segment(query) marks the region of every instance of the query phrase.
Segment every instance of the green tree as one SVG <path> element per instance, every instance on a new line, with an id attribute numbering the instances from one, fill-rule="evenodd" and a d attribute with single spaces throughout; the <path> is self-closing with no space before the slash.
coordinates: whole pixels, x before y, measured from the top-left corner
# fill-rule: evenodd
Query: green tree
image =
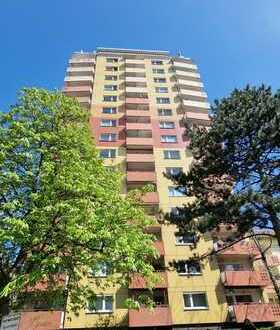
<path id="1" fill-rule="evenodd" d="M 280 245 L 280 155 L 280 92 L 273 93 L 270 87 L 261 86 L 257 88 L 248 86 L 243 90 L 234 90 L 230 96 L 214 103 L 212 110 L 213 117 L 210 130 L 186 124 L 186 133 L 191 139 L 190 149 L 193 155 L 193 162 L 189 171 L 172 177 L 176 184 L 185 188 L 186 194 L 195 198 L 193 202 L 180 209 L 177 215 L 169 217 L 181 228 L 187 230 L 196 230 L 203 232 L 217 228 L 219 224 L 227 224 L 237 226 L 240 236 L 253 228 L 266 229 L 273 229 Z"/>
<path id="2" fill-rule="evenodd" d="M 151 221 L 137 204 L 137 200 L 122 197 L 120 189 L 121 175 L 117 172 L 104 166 L 93 144 L 88 121 L 89 114 L 74 100 L 59 93 L 36 89 L 23 89 L 17 104 L 7 113 L 2 113 L 0 117 L 0 273 L 0 314 L 7 313 L 11 306 L 12 297 L 19 296 L 29 287 L 33 287 L 43 282 L 48 293 L 53 288 L 62 295 L 64 285 L 59 286 L 61 275 L 69 277 L 67 289 L 74 308 L 83 307 L 87 297 L 94 295 L 93 289 L 80 281 L 89 271 L 104 263 L 108 263 L 113 274 L 109 280 L 113 283 L 123 283 L 128 280 L 130 272 L 137 272 L 147 277 L 152 276 L 153 267 L 150 262 L 156 254 L 152 243 L 153 237 L 143 232 Z"/>

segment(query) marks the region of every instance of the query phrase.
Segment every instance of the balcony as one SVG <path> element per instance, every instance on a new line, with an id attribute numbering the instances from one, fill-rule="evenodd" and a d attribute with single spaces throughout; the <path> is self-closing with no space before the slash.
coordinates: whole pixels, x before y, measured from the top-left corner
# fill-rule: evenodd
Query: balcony
<path id="1" fill-rule="evenodd" d="M 144 60 L 142 59 L 126 59 L 125 62 L 127 64 L 144 64 Z"/>
<path id="2" fill-rule="evenodd" d="M 149 104 L 149 99 L 147 98 L 138 98 L 126 97 L 125 103 L 126 102 L 128 104 Z"/>
<path id="3" fill-rule="evenodd" d="M 126 67 L 125 70 L 126 72 L 137 73 L 145 73 L 146 69 L 145 71 L 145 67 Z"/>
<path id="4" fill-rule="evenodd" d="M 130 109 L 126 109 L 126 111 L 127 117 L 131 116 L 132 117 L 150 117 L 150 112 L 147 110 L 140 110 Z"/>
<path id="5" fill-rule="evenodd" d="M 142 196 L 142 201 L 143 205 L 155 205 L 159 204 L 159 197 L 158 192 L 149 192 Z M 161 250 L 160 254 L 162 251 L 164 255 L 164 250 L 162 242 L 161 241 L 161 245 L 159 244 L 155 244 L 156 248 L 158 248 L 158 250 Z M 157 242 L 156 240 L 155 243 Z"/>
<path id="6" fill-rule="evenodd" d="M 76 56 L 78 57 L 74 57 L 69 60 L 70 65 L 71 64 L 82 63 L 95 63 L 95 58 L 91 57 L 81 56 Z"/>
<path id="7" fill-rule="evenodd" d="M 32 329 L 41 330 L 60 329 L 61 322 L 62 312 L 58 311 L 32 311 L 28 312 L 22 312 L 20 315 L 20 320 L 17 329 L 22 330 L 28 330 Z"/>
<path id="8" fill-rule="evenodd" d="M 280 320 L 280 304 L 274 304 L 252 303 L 241 303 L 234 305 L 228 307 L 234 319 L 238 323 L 243 323 L 247 319 L 254 323 L 261 322 L 275 322 Z"/>
<path id="9" fill-rule="evenodd" d="M 66 76 L 64 80 L 66 83 L 71 82 L 91 82 L 92 84 L 93 80 L 93 76 L 91 75 L 87 76 Z"/>
<path id="10" fill-rule="evenodd" d="M 192 119 L 205 120 L 210 120 L 208 113 L 208 111 L 206 112 L 185 111 L 186 118 Z"/>
<path id="11" fill-rule="evenodd" d="M 65 86 L 63 89 L 63 93 L 69 96 L 84 96 L 91 95 L 92 93 L 92 88 L 88 86 Z"/>
<path id="12" fill-rule="evenodd" d="M 138 327 L 140 328 L 145 327 L 168 326 L 172 325 L 172 321 L 171 312 L 168 305 L 162 305 L 154 308 L 152 311 L 146 308 L 141 308 L 138 310 L 129 310 L 129 327 Z"/>
<path id="13" fill-rule="evenodd" d="M 150 163 L 154 162 L 154 155 L 152 154 L 145 154 L 141 153 L 129 154 L 128 152 L 127 157 L 127 162 L 132 163 Z"/>
<path id="14" fill-rule="evenodd" d="M 199 108 L 206 109 L 210 109 L 210 104 L 207 102 L 201 102 L 197 101 L 187 100 L 184 99 L 183 101 L 183 105 L 189 107 Z"/>
<path id="15" fill-rule="evenodd" d="M 93 74 L 94 72 L 94 67 L 90 66 L 88 67 L 68 67 L 67 69 L 67 73 L 68 73 L 72 74 L 71 73 L 75 74 L 81 72 L 84 74 L 84 73 Z"/>
<path id="16" fill-rule="evenodd" d="M 199 91 L 190 90 L 182 88 L 181 90 L 180 88 L 180 94 L 182 94 L 182 96 L 190 96 L 194 97 L 205 98 L 205 99 L 207 98 L 207 94 L 205 92 Z"/>
<path id="17" fill-rule="evenodd" d="M 160 256 L 164 256 L 165 255 L 165 251 L 164 247 L 163 242 L 162 240 L 157 240 L 155 241 L 154 242 L 154 246 L 158 252 Z"/>
<path id="18" fill-rule="evenodd" d="M 176 67 L 181 68 L 179 67 L 190 69 L 197 70 L 197 68 L 198 70 L 197 65 L 191 63 L 181 62 L 174 61 L 173 66 Z"/>
<path id="19" fill-rule="evenodd" d="M 151 123 L 135 122 L 126 122 L 126 129 L 129 130 L 151 130 L 152 128 Z"/>
<path id="20" fill-rule="evenodd" d="M 152 183 L 156 182 L 156 176 L 155 172 L 137 171 L 128 171 L 127 174 L 127 182 L 130 183 L 135 182 L 133 183 L 144 182 L 152 182 Z"/>
<path id="21" fill-rule="evenodd" d="M 142 289 L 147 288 L 147 285 L 145 280 L 142 276 L 135 274 L 134 274 L 131 279 L 129 286 L 130 289 Z M 157 274 L 160 278 L 158 282 L 158 283 L 155 284 L 154 288 L 167 288 L 168 286 L 167 273 L 165 272 L 156 272 L 156 276 Z"/>
<path id="22" fill-rule="evenodd" d="M 224 271 L 221 275 L 221 279 L 224 286 L 239 287 L 247 287 L 254 286 L 252 287 L 260 286 L 258 287 L 266 286 L 270 284 L 270 280 L 268 275 L 266 272 L 252 271 Z"/>
<path id="23" fill-rule="evenodd" d="M 152 148 L 153 146 L 153 138 L 135 137 L 127 137 L 126 140 L 126 144 L 129 149 L 129 147 L 134 148 L 140 147 L 145 148 Z"/>
<path id="24" fill-rule="evenodd" d="M 146 82 L 146 78 L 144 77 L 125 77 L 125 81 L 128 82 L 140 82 L 144 83 Z"/>
<path id="25" fill-rule="evenodd" d="M 255 255 L 255 256 L 259 254 L 259 252 L 255 244 L 246 241 L 242 241 L 239 243 L 237 243 L 219 252 L 219 255 L 223 257 L 229 256 L 230 257 L 232 256 L 249 257 L 249 255 Z M 221 243 L 214 243 L 214 247 L 215 251 L 219 251 L 220 249 L 225 248 L 226 245 Z"/>
<path id="26" fill-rule="evenodd" d="M 145 87 L 134 87 L 126 86 L 125 91 L 126 89 L 126 93 L 148 93 L 148 89 Z"/>
<path id="27" fill-rule="evenodd" d="M 178 69 L 176 69 L 176 75 L 181 76 L 187 77 L 185 78 L 186 80 L 187 78 L 188 77 L 196 78 L 200 78 L 200 74 L 195 72 L 182 71 Z"/>
<path id="28" fill-rule="evenodd" d="M 202 82 L 188 80 L 186 79 L 187 80 L 183 79 L 178 79 L 177 81 L 178 85 L 186 86 L 190 86 L 195 87 L 203 88 L 203 86 L 204 86 Z"/>

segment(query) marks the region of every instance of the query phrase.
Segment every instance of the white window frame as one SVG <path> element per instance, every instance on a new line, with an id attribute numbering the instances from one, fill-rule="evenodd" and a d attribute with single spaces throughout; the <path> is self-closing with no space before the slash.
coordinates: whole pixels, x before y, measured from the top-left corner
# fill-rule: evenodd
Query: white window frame
<path id="1" fill-rule="evenodd" d="M 154 83 L 166 83 L 167 82 L 166 78 L 162 78 L 156 77 L 154 79 Z"/>
<path id="2" fill-rule="evenodd" d="M 117 81 L 117 76 L 115 75 L 105 75 L 105 80 L 108 81 Z M 110 78 L 110 79 L 107 78 L 111 77 Z"/>
<path id="3" fill-rule="evenodd" d="M 114 296 L 111 294 L 105 294 L 103 295 L 96 295 L 96 298 L 102 298 L 102 309 L 97 310 L 93 310 L 89 309 L 89 302 L 87 305 L 87 313 L 98 314 L 109 313 L 113 313 L 114 309 Z M 112 299 L 112 309 L 109 310 L 105 309 L 106 305 L 106 297 L 111 297 Z"/>
<path id="4" fill-rule="evenodd" d="M 177 143 L 177 136 L 175 135 L 161 135 L 160 138 L 161 143 Z"/>
<path id="5" fill-rule="evenodd" d="M 178 175 L 178 174 L 183 172 L 183 168 L 181 167 L 168 167 L 165 169 L 167 174 L 172 175 Z"/>
<path id="6" fill-rule="evenodd" d="M 163 65 L 163 60 L 152 59 L 151 62 L 152 65 Z"/>
<path id="7" fill-rule="evenodd" d="M 102 113 L 105 114 L 116 114 L 117 112 L 117 108 L 115 107 L 103 107 L 102 109 Z M 111 109 L 107 112 L 104 112 L 104 109 Z"/>
<path id="8" fill-rule="evenodd" d="M 173 115 L 173 113 L 172 109 L 158 109 L 158 114 L 161 118 L 161 116 L 166 117 L 164 116 L 169 117 Z M 167 111 L 171 113 L 170 114 L 166 114 Z"/>
<path id="9" fill-rule="evenodd" d="M 117 125 L 117 120 L 113 119 L 101 119 L 100 123 L 100 127 L 116 127 Z M 105 123 L 107 122 L 108 124 Z"/>
<path id="10" fill-rule="evenodd" d="M 117 91 L 117 85 L 113 84 L 108 84 L 104 85 L 104 91 Z"/>
<path id="11" fill-rule="evenodd" d="M 100 156 L 103 160 L 104 159 L 116 158 L 116 149 L 100 149 Z M 102 151 L 105 151 L 103 150 L 108 150 L 108 157 L 102 157 L 101 155 Z"/>
<path id="12" fill-rule="evenodd" d="M 183 234 L 175 233 L 175 245 L 178 246 L 191 246 L 195 243 L 193 242 L 188 242 L 184 241 L 184 236 L 185 236 L 189 233 Z M 180 243 L 180 240 L 177 239 L 181 237 L 182 238 Z"/>
<path id="13" fill-rule="evenodd" d="M 183 295 L 184 310 L 208 310 L 209 308 L 209 306 L 206 292 L 184 292 Z M 207 306 L 194 306 L 193 300 L 193 296 L 198 294 L 203 294 L 205 295 L 206 305 Z M 190 307 L 186 307 L 185 305 L 185 301 L 184 296 L 186 295 L 190 295 L 190 301 L 192 306 Z"/>
<path id="14" fill-rule="evenodd" d="M 155 90 L 156 93 L 168 93 L 168 88 L 166 87 L 156 87 Z"/>
<path id="15" fill-rule="evenodd" d="M 99 278 L 104 278 L 108 276 L 109 275 L 109 271 L 110 269 L 108 264 L 104 262 L 101 262 L 97 264 L 95 269 L 92 269 L 90 272 L 90 277 Z"/>
<path id="16" fill-rule="evenodd" d="M 168 97 L 156 97 L 156 103 L 159 104 L 170 104 L 171 102 L 170 103 L 170 98 Z"/>
<path id="17" fill-rule="evenodd" d="M 106 63 L 118 63 L 118 58 L 111 57 L 107 57 L 109 58 L 106 58 Z"/>
<path id="18" fill-rule="evenodd" d="M 164 150 L 163 153 L 164 159 L 168 159 L 179 160 L 181 159 L 180 151 L 178 150 Z M 173 153 L 176 152 L 176 155 L 180 156 L 178 157 L 170 157 L 171 154 L 172 156 L 172 152 Z M 168 155 L 168 157 L 165 156 Z"/>
<path id="19" fill-rule="evenodd" d="M 168 197 L 185 197 L 187 196 L 176 187 L 172 186 L 168 186 Z"/>
<path id="20" fill-rule="evenodd" d="M 103 98 L 103 102 L 117 102 L 117 96 L 115 95 L 104 95 Z M 104 99 L 106 98 L 110 98 L 108 100 Z"/>
<path id="21" fill-rule="evenodd" d="M 185 272 L 180 272 L 177 270 L 178 275 L 182 276 L 195 275 L 202 275 L 201 269 L 201 265 L 199 264 L 200 271 L 199 272 L 195 271 L 196 272 L 191 272 L 189 271 L 191 267 L 190 265 L 189 267 L 187 260 L 185 263 L 184 261 Z"/>
<path id="22" fill-rule="evenodd" d="M 153 68 L 152 70 L 153 74 L 165 74 L 165 73 L 164 69 Z"/>
<path id="23" fill-rule="evenodd" d="M 175 129 L 175 122 L 171 121 L 160 121 L 159 125 L 160 129 Z"/>
<path id="24" fill-rule="evenodd" d="M 99 141 L 106 142 L 115 142 L 117 139 L 117 134 L 115 133 L 101 133 L 99 139 Z M 108 139 L 103 138 L 105 137 L 102 138 L 102 134 L 103 136 L 106 135 L 108 136 Z"/>

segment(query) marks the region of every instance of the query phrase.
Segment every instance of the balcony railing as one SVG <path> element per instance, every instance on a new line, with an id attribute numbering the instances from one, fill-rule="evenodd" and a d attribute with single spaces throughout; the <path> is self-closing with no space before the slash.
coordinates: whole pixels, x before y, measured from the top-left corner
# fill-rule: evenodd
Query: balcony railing
<path id="1" fill-rule="evenodd" d="M 147 98 L 138 98 L 126 97 L 125 103 L 126 101 L 126 103 L 135 104 L 149 104 L 149 99 Z"/>
<path id="2" fill-rule="evenodd" d="M 93 76 L 91 75 L 87 76 L 66 76 L 64 80 L 66 82 L 93 82 Z"/>
<path id="3" fill-rule="evenodd" d="M 161 305 L 154 308 L 152 311 L 146 308 L 140 308 L 140 310 L 129 310 L 129 327 L 141 327 L 139 328 L 146 327 L 165 326 L 169 326 L 172 324 L 172 320 L 171 313 L 169 306 L 165 305 Z"/>
<path id="4" fill-rule="evenodd" d="M 146 82 L 146 78 L 144 77 L 125 77 L 125 81 L 128 82 Z"/>
<path id="5" fill-rule="evenodd" d="M 20 315 L 20 320 L 17 329 L 27 330 L 32 329 L 42 330 L 59 329 L 61 324 L 62 311 L 29 311 L 27 312 L 21 312 Z"/>
<path id="6" fill-rule="evenodd" d="M 126 122 L 126 129 L 129 130 L 151 130 L 152 128 L 151 123 L 142 123 L 138 122 L 136 123 Z"/>
<path id="7" fill-rule="evenodd" d="M 147 163 L 154 162 L 154 155 L 152 154 L 145 154 L 141 153 L 129 154 L 128 152 L 127 157 L 127 162 L 136 163 Z"/>
<path id="8" fill-rule="evenodd" d="M 269 276 L 266 272 L 252 271 L 224 271 L 221 275 L 221 279 L 225 287 L 226 286 L 231 286 L 236 287 L 240 286 L 242 287 L 255 286 L 253 287 L 260 286 L 266 286 L 270 284 Z"/>
<path id="9" fill-rule="evenodd" d="M 184 106 L 198 108 L 206 109 L 210 109 L 210 104 L 207 102 L 200 102 L 198 101 L 186 100 L 184 98 L 183 102 Z"/>
<path id="10" fill-rule="evenodd" d="M 174 61 L 173 65 L 174 67 L 178 67 L 179 69 L 179 67 L 191 69 L 197 70 L 197 65 L 189 63 L 182 62 L 178 62 Z"/>
<path id="11" fill-rule="evenodd" d="M 144 148 L 147 147 L 151 148 L 153 145 L 153 138 L 134 137 L 127 137 L 126 139 L 126 143 L 127 147 L 140 147 L 140 146 Z"/>
<path id="12" fill-rule="evenodd" d="M 222 257 L 235 255 L 236 256 L 256 255 L 260 254 L 255 244 L 246 241 L 242 241 L 240 242 L 235 244 L 227 248 L 224 247 L 226 247 L 226 243 L 215 243 L 214 246 L 215 251 L 220 251 L 218 250 L 222 249 L 224 249 L 219 252 L 219 255 L 224 256 Z"/>
<path id="13" fill-rule="evenodd" d="M 126 109 L 126 113 L 129 118 L 129 116 L 136 117 L 150 117 L 150 112 L 148 110 L 144 110 L 130 109 Z"/>
<path id="14" fill-rule="evenodd" d="M 186 113 L 186 118 L 202 120 L 210 120 L 208 113 L 209 112 L 202 112 L 188 111 L 184 111 L 185 115 Z"/>
<path id="15" fill-rule="evenodd" d="M 128 171 L 127 174 L 127 181 L 128 183 L 135 182 L 156 182 L 156 177 L 155 172 L 137 171 Z"/>
<path id="16" fill-rule="evenodd" d="M 63 92 L 67 95 L 74 96 L 80 96 L 91 95 L 92 93 L 92 88 L 88 86 L 66 86 L 63 88 Z"/>
<path id="17" fill-rule="evenodd" d="M 135 274 L 133 275 L 132 276 L 131 281 L 129 285 L 129 288 L 132 289 L 142 289 L 147 288 L 147 284 L 145 280 L 142 276 Z M 167 274 L 166 272 L 156 272 L 156 274 L 159 278 L 158 282 L 155 284 L 154 288 L 166 288 L 168 287 Z"/>
<path id="18" fill-rule="evenodd" d="M 126 89 L 126 93 L 148 93 L 148 89 L 145 87 L 136 87 L 126 86 L 125 91 Z"/>
<path id="19" fill-rule="evenodd" d="M 185 79 L 178 79 L 177 82 L 179 85 L 190 86 L 203 88 L 203 86 L 204 86 L 202 82 L 187 80 L 187 76 L 185 81 Z"/>
<path id="20" fill-rule="evenodd" d="M 228 307 L 232 315 L 234 320 L 238 323 L 243 323 L 247 319 L 254 323 L 261 322 L 275 322 L 280 321 L 280 304 L 272 304 L 252 303 L 242 303 L 234 305 Z"/>
<path id="21" fill-rule="evenodd" d="M 141 198 L 143 205 L 155 205 L 159 204 L 159 197 L 158 192 L 149 192 L 145 194 Z M 164 251 L 162 241 L 160 246 L 158 243 L 159 247 L 157 247 L 157 241 L 155 243 L 156 248 L 158 248 L 159 251 L 160 249 L 162 253 L 163 252 L 164 255 Z"/>
<path id="22" fill-rule="evenodd" d="M 187 77 L 199 78 L 200 78 L 200 74 L 196 72 L 180 71 L 182 70 L 176 69 L 176 75 L 181 76 L 182 76 L 186 77 L 187 80 Z"/>

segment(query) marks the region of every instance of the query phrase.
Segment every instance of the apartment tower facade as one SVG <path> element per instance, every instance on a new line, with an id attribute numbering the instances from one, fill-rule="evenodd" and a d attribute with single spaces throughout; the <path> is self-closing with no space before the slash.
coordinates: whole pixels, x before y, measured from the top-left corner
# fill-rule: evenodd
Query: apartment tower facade
<path id="1" fill-rule="evenodd" d="M 144 308 L 137 310 L 127 310 L 123 304 L 126 298 L 140 294 L 146 290 L 145 285 L 141 278 L 135 277 L 127 288 L 114 287 L 101 291 L 97 288 L 98 302 L 94 310 L 89 306 L 77 316 L 70 314 L 65 315 L 64 328 L 69 329 L 84 329 L 102 327 L 103 322 L 109 327 L 168 329 L 218 328 L 223 327 L 239 328 L 246 318 L 257 323 L 270 323 L 279 319 L 280 311 L 278 305 L 274 304 L 264 292 L 264 288 L 269 286 L 269 280 L 262 268 L 254 266 L 258 252 L 250 242 L 245 242 L 221 253 L 216 257 L 206 258 L 199 263 L 190 265 L 187 261 L 193 253 L 202 254 L 213 249 L 213 238 L 207 235 L 194 244 L 195 237 L 187 233 L 180 233 L 175 226 L 166 224 L 162 218 L 161 213 L 176 212 L 176 207 L 188 203 L 189 199 L 165 177 L 164 173 L 175 173 L 187 171 L 193 157 L 188 150 L 189 141 L 185 133 L 185 123 L 208 127 L 210 123 L 208 112 L 210 108 L 197 66 L 191 59 L 180 56 L 171 56 L 167 51 L 156 51 L 98 48 L 94 53 L 74 53 L 70 60 L 65 79 L 64 94 L 77 98 L 81 105 L 90 111 L 90 122 L 95 143 L 106 166 L 117 166 L 125 175 L 123 186 L 123 193 L 147 184 L 153 185 L 154 191 L 146 194 L 143 198 L 143 204 L 147 212 L 157 220 L 157 224 L 149 228 L 157 237 L 155 244 L 160 256 L 157 266 L 157 270 L 162 279 L 152 293 L 157 306 L 152 312 Z M 175 261 L 180 262 L 180 267 L 172 269 L 170 263 Z M 95 277 L 106 277 L 106 270 Z M 93 286 L 95 278 L 89 278 Z"/>

